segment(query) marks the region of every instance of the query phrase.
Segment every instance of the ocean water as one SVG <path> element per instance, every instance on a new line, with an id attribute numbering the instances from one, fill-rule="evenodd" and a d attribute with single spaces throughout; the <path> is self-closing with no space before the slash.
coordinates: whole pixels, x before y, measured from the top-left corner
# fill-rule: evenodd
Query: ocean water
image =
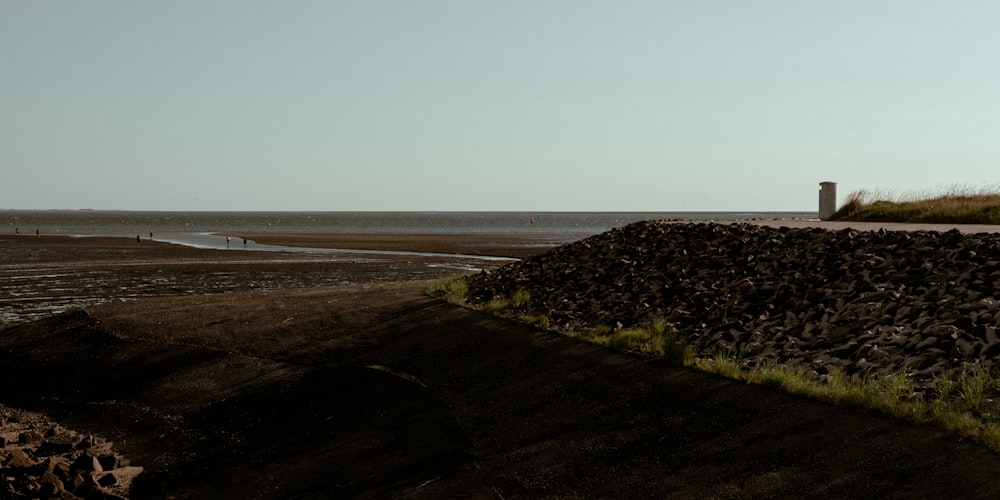
<path id="1" fill-rule="evenodd" d="M 423 233 L 460 234 L 541 234 L 560 235 L 566 239 L 593 235 L 640 220 L 674 219 L 691 220 L 806 219 L 817 218 L 817 212 L 491 212 L 176 212 L 154 211 L 56 210 L 0 210 L 0 231 L 7 234 L 33 234 L 37 231 L 43 234 L 116 236 L 133 237 L 151 233 L 167 238 L 220 233 L 238 234 L 243 232 L 310 233 L 385 233 L 394 234 Z"/>

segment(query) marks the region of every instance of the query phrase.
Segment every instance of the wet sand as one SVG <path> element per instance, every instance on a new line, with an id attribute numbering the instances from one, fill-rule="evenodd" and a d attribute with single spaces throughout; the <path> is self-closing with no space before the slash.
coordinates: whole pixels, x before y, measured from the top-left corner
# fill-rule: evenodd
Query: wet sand
<path id="1" fill-rule="evenodd" d="M 530 238 L 447 235 L 395 235 L 391 236 L 265 234 L 255 235 L 256 243 L 294 247 L 358 249 L 361 253 L 339 254 L 298 252 L 242 251 L 242 240 L 234 250 L 194 248 L 144 239 L 139 242 L 130 238 L 46 236 L 0 236 L 0 253 L 4 258 L 0 268 L 0 324 L 8 325 L 79 307 L 106 302 L 144 297 L 225 293 L 259 290 L 274 290 L 409 280 L 435 279 L 458 273 L 501 265 L 504 261 L 469 258 L 474 255 L 517 258 L 544 251 L 559 243 L 549 239 Z M 363 250 L 405 252 L 400 254 L 367 253 Z"/>
<path id="2" fill-rule="evenodd" d="M 417 252 L 459 254 L 524 258 L 573 240 L 571 236 L 551 234 L 516 235 L 494 234 L 449 234 L 445 233 L 423 234 L 327 234 L 251 233 L 242 236 L 261 244 L 298 247 Z"/>

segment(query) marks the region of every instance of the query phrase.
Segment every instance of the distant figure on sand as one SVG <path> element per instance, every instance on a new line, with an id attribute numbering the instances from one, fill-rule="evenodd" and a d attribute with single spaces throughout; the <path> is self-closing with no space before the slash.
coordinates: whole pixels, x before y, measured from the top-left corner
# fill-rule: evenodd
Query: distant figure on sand
<path id="1" fill-rule="evenodd" d="M 40 235 L 40 230 L 38 229 L 36 229 L 36 237 L 39 237 Z"/>
<path id="2" fill-rule="evenodd" d="M 228 235 L 226 238 L 227 247 L 231 246 L 230 245 L 231 239 Z"/>
<path id="3" fill-rule="evenodd" d="M 243 241 L 244 248 L 247 244 L 247 240 L 244 236 Z"/>
<path id="4" fill-rule="evenodd" d="M 18 236 L 20 234 L 19 231 L 19 227 L 15 227 L 15 232 Z"/>
<path id="5" fill-rule="evenodd" d="M 153 240 L 153 233 L 151 230 L 149 233 L 149 239 L 152 240 Z"/>
<path id="6" fill-rule="evenodd" d="M 141 244 L 141 235 L 137 234 L 137 244 Z"/>

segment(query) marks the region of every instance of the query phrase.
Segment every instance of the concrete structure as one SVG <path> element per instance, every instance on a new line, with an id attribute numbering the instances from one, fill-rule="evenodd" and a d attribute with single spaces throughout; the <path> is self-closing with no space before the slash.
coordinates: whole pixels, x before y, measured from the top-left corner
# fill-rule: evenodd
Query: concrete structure
<path id="1" fill-rule="evenodd" d="M 820 184 L 821 188 L 819 194 L 819 217 L 824 220 L 828 219 L 837 211 L 837 184 L 834 182 L 821 182 Z"/>

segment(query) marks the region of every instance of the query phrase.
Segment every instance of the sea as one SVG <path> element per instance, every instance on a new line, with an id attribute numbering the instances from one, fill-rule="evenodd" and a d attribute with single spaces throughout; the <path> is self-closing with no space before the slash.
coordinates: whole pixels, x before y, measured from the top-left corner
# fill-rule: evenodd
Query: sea
<path id="1" fill-rule="evenodd" d="M 146 237 L 152 232 L 158 240 L 209 248 L 225 246 L 225 239 L 218 234 L 258 233 L 265 232 L 281 233 L 412 234 L 497 234 L 519 235 L 536 234 L 553 236 L 568 241 L 589 236 L 642 220 L 695 220 L 816 219 L 817 212 L 493 212 L 249 212 L 145 211 L 91 210 L 0 210 L 0 222 L 7 227 L 0 230 L 6 233 L 88 236 Z"/>

